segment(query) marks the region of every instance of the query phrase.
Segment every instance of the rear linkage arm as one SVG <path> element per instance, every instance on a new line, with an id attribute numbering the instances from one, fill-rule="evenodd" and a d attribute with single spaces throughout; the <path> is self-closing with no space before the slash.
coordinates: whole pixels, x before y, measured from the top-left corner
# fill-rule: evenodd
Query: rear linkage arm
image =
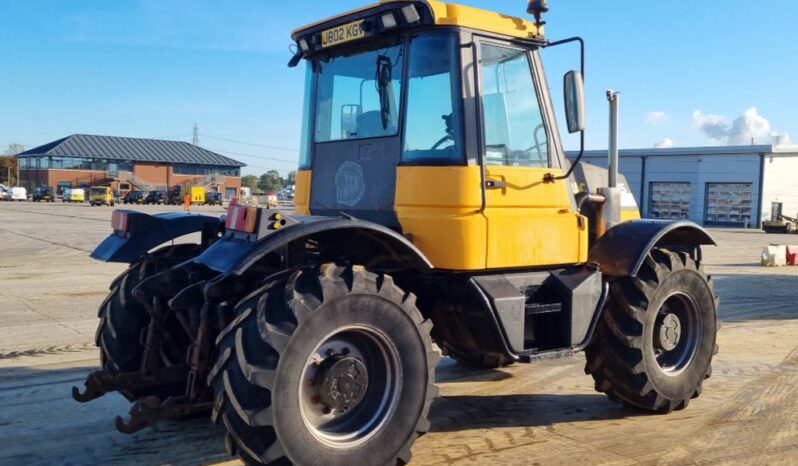
<path id="1" fill-rule="evenodd" d="M 229 319 L 229 302 L 235 297 L 242 295 L 246 289 L 246 281 L 231 275 L 221 275 L 210 281 L 202 280 L 185 287 L 168 302 L 169 306 L 178 316 L 182 316 L 181 325 L 190 327 L 195 340 L 189 347 L 186 354 L 187 372 L 182 380 L 187 381 L 184 395 L 169 398 L 163 402 L 155 396 L 145 397 L 134 402 L 130 409 L 130 417 L 127 422 L 119 415 L 116 419 L 116 429 L 124 433 L 133 433 L 151 425 L 156 421 L 175 419 L 210 410 L 213 403 L 208 396 L 207 376 L 212 364 L 213 343 L 216 331 L 224 327 Z M 152 298 L 153 321 L 158 319 L 158 296 Z M 161 330 L 155 325 L 150 328 L 155 332 Z M 218 318 L 218 323 L 214 322 L 212 318 Z"/>

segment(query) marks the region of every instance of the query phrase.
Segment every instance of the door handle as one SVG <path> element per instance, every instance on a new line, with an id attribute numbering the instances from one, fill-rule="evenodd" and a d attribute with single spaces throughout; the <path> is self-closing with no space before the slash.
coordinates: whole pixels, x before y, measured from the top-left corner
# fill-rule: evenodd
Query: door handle
<path id="1" fill-rule="evenodd" d="M 507 185 L 506 181 L 500 180 L 486 180 L 485 184 L 487 189 L 502 189 L 507 187 Z"/>

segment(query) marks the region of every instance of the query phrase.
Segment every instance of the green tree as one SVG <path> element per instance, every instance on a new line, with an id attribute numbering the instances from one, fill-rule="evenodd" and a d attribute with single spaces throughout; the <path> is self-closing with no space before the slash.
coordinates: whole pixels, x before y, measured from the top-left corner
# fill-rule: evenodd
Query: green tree
<path id="1" fill-rule="evenodd" d="M 289 171 L 287 175 L 285 182 L 285 185 L 294 185 L 296 181 L 296 171 Z"/>
<path id="2" fill-rule="evenodd" d="M 257 190 L 259 182 L 259 178 L 254 175 L 246 175 L 241 178 L 241 186 L 250 188 L 252 190 Z"/>
<path id="3" fill-rule="evenodd" d="M 18 160 L 14 156 L 24 151 L 25 149 L 23 145 L 18 143 L 12 143 L 0 157 L 0 183 L 4 183 L 10 186 L 16 185 L 18 181 L 16 177 L 18 169 Z"/>
<path id="4" fill-rule="evenodd" d="M 277 170 L 270 170 L 261 176 L 257 187 L 263 191 L 275 191 L 281 189 L 283 185 L 282 178 Z"/>

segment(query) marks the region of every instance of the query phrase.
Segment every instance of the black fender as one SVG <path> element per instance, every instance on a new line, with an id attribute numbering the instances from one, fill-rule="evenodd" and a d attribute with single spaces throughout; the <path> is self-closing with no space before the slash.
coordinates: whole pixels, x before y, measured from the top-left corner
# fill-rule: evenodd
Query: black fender
<path id="1" fill-rule="evenodd" d="M 619 224 L 607 231 L 595 244 L 589 252 L 589 262 L 598 263 L 603 274 L 620 277 L 637 275 L 649 251 L 658 246 L 666 246 L 683 248 L 692 252 L 694 259 L 700 260 L 700 245 L 717 245 L 709 234 L 702 226 L 687 220 L 665 220 L 641 219 L 627 221 Z"/>
<path id="2" fill-rule="evenodd" d="M 203 243 L 206 244 L 223 225 L 223 221 L 219 218 L 211 216 L 178 212 L 172 212 L 153 215 L 135 211 L 128 211 L 128 223 L 129 227 L 127 232 L 115 231 L 96 247 L 90 256 L 95 259 L 105 262 L 133 263 L 145 253 L 162 244 L 188 234 L 199 232 L 203 233 Z"/>
<path id="3" fill-rule="evenodd" d="M 238 236 L 233 232 L 229 232 L 194 260 L 218 272 L 238 275 L 242 274 L 260 259 L 271 253 L 286 249 L 295 244 L 303 244 L 311 240 L 335 250 L 340 256 L 359 264 L 373 263 L 377 260 L 383 267 L 400 266 L 404 269 L 423 270 L 432 269 L 432 264 L 420 250 L 406 238 L 397 232 L 379 224 L 354 218 L 291 215 L 289 225 L 274 231 L 257 240 L 252 240 Z"/>

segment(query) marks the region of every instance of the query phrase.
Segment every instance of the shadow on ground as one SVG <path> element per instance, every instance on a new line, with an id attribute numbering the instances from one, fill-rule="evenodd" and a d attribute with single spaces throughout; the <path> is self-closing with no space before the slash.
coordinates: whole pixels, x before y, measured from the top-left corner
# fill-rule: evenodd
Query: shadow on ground
<path id="1" fill-rule="evenodd" d="M 224 448 L 224 429 L 211 424 L 207 417 L 178 422 L 162 422 L 151 428 L 129 435 L 119 433 L 114 426 L 115 415 L 127 415 L 130 403 L 119 394 L 109 394 L 85 404 L 74 401 L 71 396 L 71 387 L 75 385 L 83 388 L 84 377 L 96 367 L 75 367 L 64 369 L 42 369 L 23 367 L 0 368 L 0 465 L 50 465 L 55 464 L 74 465 L 156 464 L 187 465 L 206 464 L 230 459 Z"/>

